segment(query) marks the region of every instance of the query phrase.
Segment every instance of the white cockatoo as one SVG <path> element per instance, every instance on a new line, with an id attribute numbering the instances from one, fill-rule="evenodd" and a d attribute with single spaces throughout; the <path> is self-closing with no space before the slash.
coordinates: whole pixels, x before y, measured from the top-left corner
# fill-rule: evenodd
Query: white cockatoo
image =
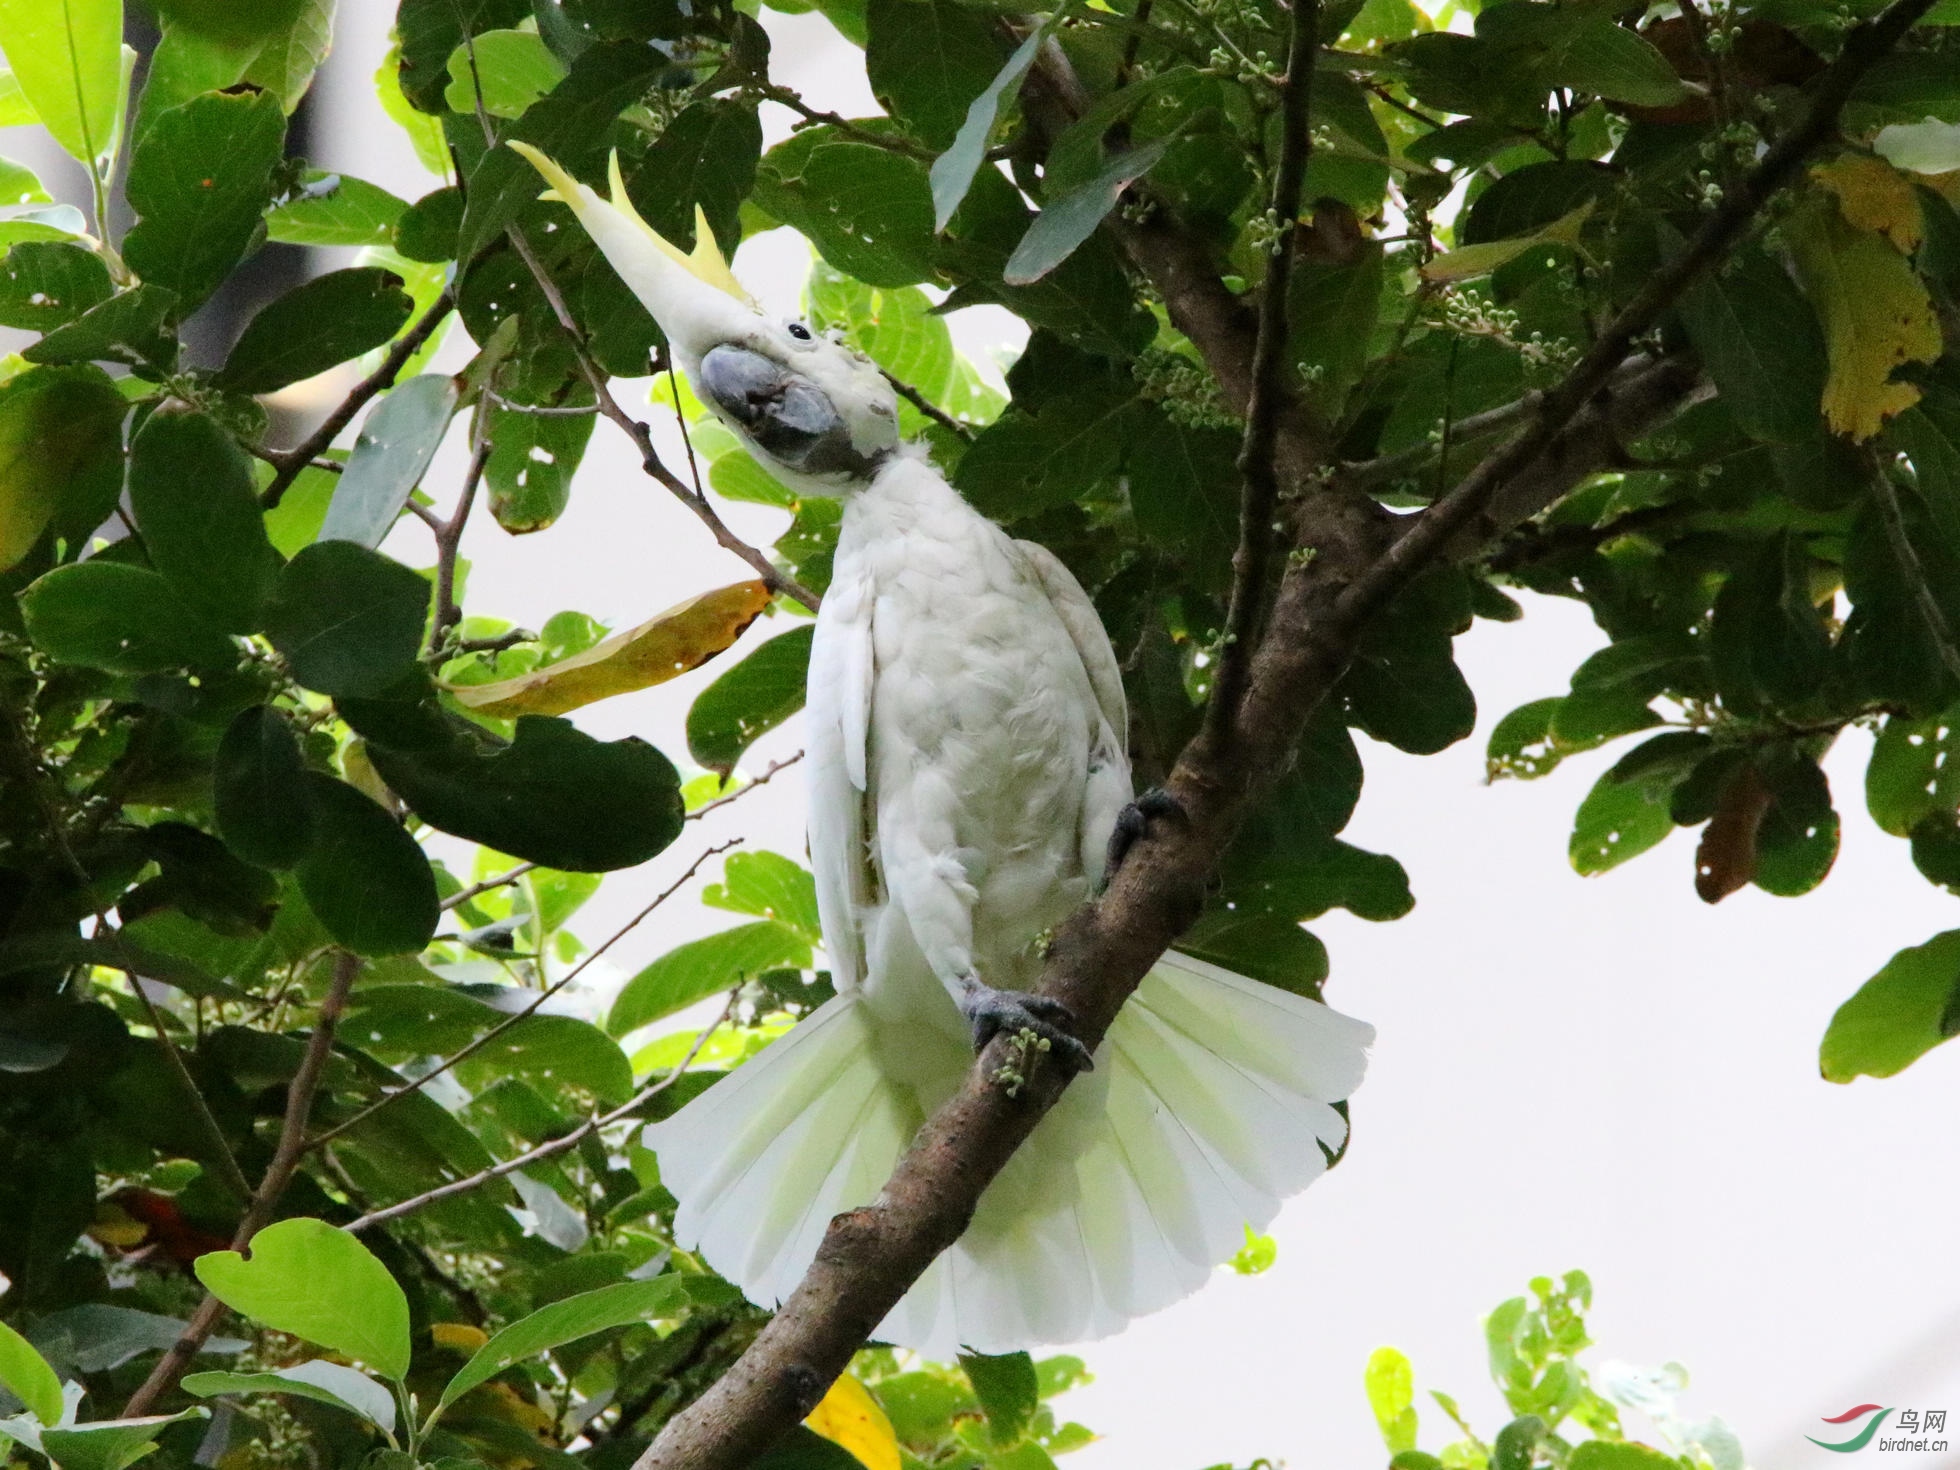
<path id="1" fill-rule="evenodd" d="M 1131 797 L 1124 694 L 1109 640 L 1086 593 L 1050 551 L 1010 536 L 969 507 L 922 454 L 900 442 L 893 390 L 869 359 L 801 322 L 763 315 L 727 271 L 704 218 L 686 256 L 638 218 L 613 167 L 610 202 L 529 148 L 523 149 L 658 323 L 700 400 L 788 487 L 845 503 L 832 579 L 815 626 L 806 715 L 810 848 L 835 999 L 646 1135 L 678 1204 L 676 1235 L 762 1306 L 779 1304 L 806 1273 L 830 1218 L 873 1201 L 925 1117 L 958 1088 L 978 1046 L 998 1031 L 1039 1038 L 1065 1064 L 1088 1062 L 1061 1007 L 1026 992 L 1040 973 L 1042 937 L 1102 882 L 1108 841 Z M 1093 1340 L 1189 1294 L 1323 1170 L 1347 1134 L 1338 1104 L 1361 1082 L 1372 1028 L 1318 1003 L 1172 952 L 1145 977 L 1080 1075 L 984 1194 L 969 1228 L 894 1308 L 876 1335 L 937 1357 Z"/>

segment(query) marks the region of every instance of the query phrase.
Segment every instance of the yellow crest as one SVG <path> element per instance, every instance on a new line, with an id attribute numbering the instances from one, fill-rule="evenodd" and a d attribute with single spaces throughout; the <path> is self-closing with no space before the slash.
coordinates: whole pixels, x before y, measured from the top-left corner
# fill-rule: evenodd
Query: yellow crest
<path id="1" fill-rule="evenodd" d="M 508 145 L 531 163 L 551 186 L 539 197 L 566 202 L 577 215 L 594 206 L 609 207 L 635 225 L 656 248 L 696 278 L 751 308 L 755 303 L 734 276 L 717 243 L 702 207 L 695 205 L 696 244 L 692 254 L 685 253 L 653 229 L 638 213 L 625 188 L 616 151 L 611 154 L 608 165 L 610 200 L 575 179 L 541 151 L 525 142 L 513 141 Z"/>

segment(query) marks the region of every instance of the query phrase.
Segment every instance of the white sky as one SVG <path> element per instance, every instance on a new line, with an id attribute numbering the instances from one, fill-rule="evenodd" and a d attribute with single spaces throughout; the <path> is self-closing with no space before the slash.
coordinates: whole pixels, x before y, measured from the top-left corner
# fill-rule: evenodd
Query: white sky
<path id="1" fill-rule="evenodd" d="M 1481 626 L 1457 645 L 1483 711 L 1477 737 L 1428 760 L 1367 745 L 1368 786 L 1348 837 L 1403 860 L 1419 902 L 1409 919 L 1377 927 L 1338 913 L 1314 925 L 1334 956 L 1330 1000 L 1379 1026 L 1373 1071 L 1354 1104 L 1355 1142 L 1344 1166 L 1290 1205 L 1278 1221 L 1279 1265 L 1260 1279 L 1221 1276 L 1197 1297 L 1083 1352 L 1099 1380 L 1058 1405 L 1107 1437 L 1067 1462 L 1076 1470 L 1182 1470 L 1265 1455 L 1299 1467 L 1360 1467 L 1385 1461 L 1361 1388 L 1370 1349 L 1393 1342 L 1414 1358 L 1419 1386 L 1455 1392 L 1486 1435 L 1503 1421 L 1483 1365 L 1479 1317 L 1533 1275 L 1583 1266 L 1596 1282 L 1595 1359 L 1682 1360 L 1694 1373 L 1688 1413 L 1725 1415 L 1763 1470 L 1840 1464 L 1801 1436 L 1842 1437 L 1817 1421 L 1859 1403 L 1951 1410 L 1960 1440 L 1960 1269 L 1953 1224 L 1960 1188 L 1947 1131 L 1960 1112 L 1960 1057 L 1938 1052 L 1898 1079 L 1833 1088 L 1816 1077 L 1816 1043 L 1835 1006 L 1890 955 L 1960 920 L 1960 907 L 1916 877 L 1903 844 L 1877 833 L 1860 803 L 1866 736 L 1847 736 L 1828 763 L 1846 830 L 1838 868 L 1818 893 L 1796 902 L 1745 890 L 1712 910 L 1694 898 L 1689 834 L 1599 880 L 1577 878 L 1563 856 L 1572 811 L 1611 753 L 1579 758 L 1544 782 L 1483 787 L 1481 747 L 1493 720 L 1523 700 L 1553 693 L 1602 637 L 1575 605 L 1535 601 L 1523 625 Z M 746 571 L 640 473 L 626 444 L 600 423 L 565 519 L 544 536 L 519 542 L 480 515 L 468 543 L 471 608 L 533 625 L 566 606 L 625 624 Z M 343 0 L 335 55 L 324 77 L 315 159 L 413 197 L 433 186 L 372 102 L 392 4 Z M 792 771 L 646 867 L 611 879 L 578 928 L 595 939 L 644 903 L 710 841 L 734 832 L 800 856 L 802 791 Z M 852 116 L 874 111 L 856 55 L 816 19 L 772 16 L 777 78 Z M 578 712 L 577 723 L 606 739 L 637 732 L 679 757 L 686 703 L 726 662 L 673 684 Z M 785 308 L 795 299 L 803 247 L 785 233 L 745 247 L 738 263 L 752 289 Z M 625 972 L 724 920 L 684 897 L 618 948 Z M 957 314 L 961 347 L 980 358 L 1014 346 L 1003 312 Z M 776 535 L 780 514 L 736 504 L 728 518 L 758 542 Z M 452 495 L 462 464 L 453 444 L 427 482 L 440 501 Z M 798 747 L 794 725 L 760 743 L 754 766 Z M 430 555 L 413 524 L 390 549 L 418 564 Z M 1424 1414 L 1423 1448 L 1441 1447 L 1441 1413 Z"/>

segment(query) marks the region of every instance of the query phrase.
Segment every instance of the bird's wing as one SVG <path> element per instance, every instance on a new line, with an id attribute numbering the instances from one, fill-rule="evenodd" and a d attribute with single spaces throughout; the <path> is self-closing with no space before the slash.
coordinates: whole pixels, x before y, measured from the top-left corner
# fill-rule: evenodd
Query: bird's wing
<path id="1" fill-rule="evenodd" d="M 1127 751 L 1127 706 L 1120 669 L 1109 639 L 1091 599 L 1063 562 L 1045 547 L 1027 540 L 1014 543 L 1027 558 L 1028 564 L 1072 640 L 1088 676 L 1100 711 L 1121 751 Z"/>
<path id="2" fill-rule="evenodd" d="M 874 671 L 872 620 L 875 599 L 869 576 L 843 574 L 826 591 L 811 652 L 807 702 L 809 837 L 820 915 L 834 982 L 840 990 L 854 987 L 863 980 L 861 933 L 863 914 L 874 898 L 865 830 L 869 723 Z"/>
<path id="3" fill-rule="evenodd" d="M 1085 768 L 1085 786 L 1079 833 L 1080 862 L 1083 874 L 1094 886 L 1102 883 L 1108 843 L 1122 809 L 1130 802 L 1133 793 L 1127 747 L 1127 705 L 1119 666 L 1106 631 L 1089 596 L 1068 568 L 1048 548 L 1023 540 L 1016 544 L 1076 649 L 1089 682 L 1101 719 Z"/>

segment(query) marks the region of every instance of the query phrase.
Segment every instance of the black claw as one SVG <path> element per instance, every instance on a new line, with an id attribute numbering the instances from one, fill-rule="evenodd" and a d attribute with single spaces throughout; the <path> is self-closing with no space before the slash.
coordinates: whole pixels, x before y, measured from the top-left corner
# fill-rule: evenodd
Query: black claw
<path id="1" fill-rule="evenodd" d="M 1093 1061 L 1087 1048 L 1070 1032 L 1077 1022 L 1067 1006 L 1053 999 L 1022 992 L 998 990 L 970 978 L 959 1005 L 970 1026 L 976 1051 L 982 1050 L 997 1034 L 1027 1031 L 1047 1042 L 1049 1051 L 1075 1071 L 1093 1071 Z"/>
<path id="2" fill-rule="evenodd" d="M 1104 878 L 1105 885 L 1114 877 L 1136 842 L 1145 835 L 1152 820 L 1163 817 L 1183 816 L 1183 809 L 1175 796 L 1162 787 L 1152 787 L 1141 794 L 1120 811 L 1107 845 Z"/>

